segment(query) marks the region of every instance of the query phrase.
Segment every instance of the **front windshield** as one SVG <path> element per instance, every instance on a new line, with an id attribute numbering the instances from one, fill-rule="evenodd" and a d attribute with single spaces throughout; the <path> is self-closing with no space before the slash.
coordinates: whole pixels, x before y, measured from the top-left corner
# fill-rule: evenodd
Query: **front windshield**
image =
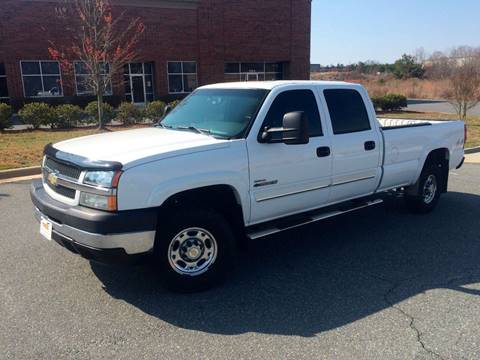
<path id="1" fill-rule="evenodd" d="M 267 90 L 255 89 L 199 89 L 194 92 L 184 100 L 161 121 L 161 126 L 168 128 L 179 130 L 195 131 L 224 138 L 235 138 L 241 136 L 247 128 L 261 105 L 267 93 Z"/>

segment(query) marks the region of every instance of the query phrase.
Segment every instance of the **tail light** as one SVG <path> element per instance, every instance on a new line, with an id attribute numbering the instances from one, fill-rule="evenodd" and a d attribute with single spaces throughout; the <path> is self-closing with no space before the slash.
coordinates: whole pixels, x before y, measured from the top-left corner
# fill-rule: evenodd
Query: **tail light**
<path id="1" fill-rule="evenodd" d="M 464 128 L 464 148 L 465 146 L 465 145 L 467 141 L 468 135 L 467 126 L 465 123 Z"/>

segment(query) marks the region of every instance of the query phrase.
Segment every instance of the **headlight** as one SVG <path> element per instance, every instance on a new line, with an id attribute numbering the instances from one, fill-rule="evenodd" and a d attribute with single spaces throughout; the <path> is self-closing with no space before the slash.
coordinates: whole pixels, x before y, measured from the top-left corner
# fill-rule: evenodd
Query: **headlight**
<path id="1" fill-rule="evenodd" d="M 98 194 L 98 189 L 93 189 L 90 192 L 87 188 L 81 191 L 79 203 L 84 206 L 101 210 L 112 211 L 117 211 L 117 193 L 116 189 L 121 175 L 121 171 L 87 171 L 84 177 L 83 182 L 84 184 L 97 187 L 106 188 L 105 191 L 108 194 Z M 102 193 L 105 190 L 101 190 Z"/>
<path id="2" fill-rule="evenodd" d="M 80 197 L 80 205 L 81 205 L 101 210 L 112 211 L 117 211 L 117 202 L 116 195 L 101 195 L 84 192 L 81 192 Z"/>
<path id="3" fill-rule="evenodd" d="M 85 175 L 84 179 L 84 183 L 96 186 L 109 187 L 111 187 L 115 176 L 116 172 L 112 171 L 88 171 Z"/>

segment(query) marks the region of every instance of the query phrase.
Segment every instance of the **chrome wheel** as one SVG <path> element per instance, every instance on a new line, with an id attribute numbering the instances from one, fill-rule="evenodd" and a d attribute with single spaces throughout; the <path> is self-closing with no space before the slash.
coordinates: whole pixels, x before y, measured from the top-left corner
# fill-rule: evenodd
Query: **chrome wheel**
<path id="1" fill-rule="evenodd" d="M 434 200 L 437 190 L 437 183 L 436 176 L 432 174 L 433 175 L 429 175 L 425 182 L 423 189 L 423 199 L 425 204 L 429 204 Z"/>
<path id="2" fill-rule="evenodd" d="M 201 228 L 188 228 L 183 230 L 174 237 L 169 246 L 168 255 L 170 266 L 178 273 L 182 275 L 197 276 L 205 273 L 216 260 L 218 247 L 215 239 L 210 232 Z"/>

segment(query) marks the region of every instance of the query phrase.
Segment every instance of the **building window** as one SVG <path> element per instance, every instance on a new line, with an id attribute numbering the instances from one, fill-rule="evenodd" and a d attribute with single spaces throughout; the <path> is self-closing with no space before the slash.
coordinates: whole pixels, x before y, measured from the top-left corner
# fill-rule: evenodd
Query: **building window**
<path id="1" fill-rule="evenodd" d="M 0 99 L 5 99 L 9 97 L 8 93 L 7 82 L 5 67 L 3 63 L 0 63 Z"/>
<path id="2" fill-rule="evenodd" d="M 60 66 L 58 61 L 20 61 L 24 92 L 25 97 L 59 97 L 63 96 L 62 82 L 61 77 Z"/>
<path id="3" fill-rule="evenodd" d="M 168 62 L 168 78 L 169 94 L 191 93 L 197 86 L 197 65 L 195 61 L 181 61 L 177 62 Z"/>
<path id="4" fill-rule="evenodd" d="M 248 81 L 258 81 L 281 80 L 283 79 L 283 67 L 282 63 L 256 62 L 243 63 L 239 62 L 227 62 L 225 65 L 225 82 Z"/>
<path id="5" fill-rule="evenodd" d="M 74 64 L 76 91 L 76 95 L 94 95 L 94 91 L 92 87 L 89 83 L 89 77 L 91 73 L 84 61 L 75 61 Z M 110 71 L 110 66 L 106 63 L 102 63 L 100 70 L 105 82 L 109 81 L 108 82 L 105 91 L 105 95 L 109 96 L 112 95 L 112 86 L 111 81 L 108 80 L 107 77 Z"/>
<path id="6" fill-rule="evenodd" d="M 137 104 L 143 104 L 154 100 L 154 63 L 131 63 L 124 66 L 124 80 L 125 94 L 127 101 Z"/>

